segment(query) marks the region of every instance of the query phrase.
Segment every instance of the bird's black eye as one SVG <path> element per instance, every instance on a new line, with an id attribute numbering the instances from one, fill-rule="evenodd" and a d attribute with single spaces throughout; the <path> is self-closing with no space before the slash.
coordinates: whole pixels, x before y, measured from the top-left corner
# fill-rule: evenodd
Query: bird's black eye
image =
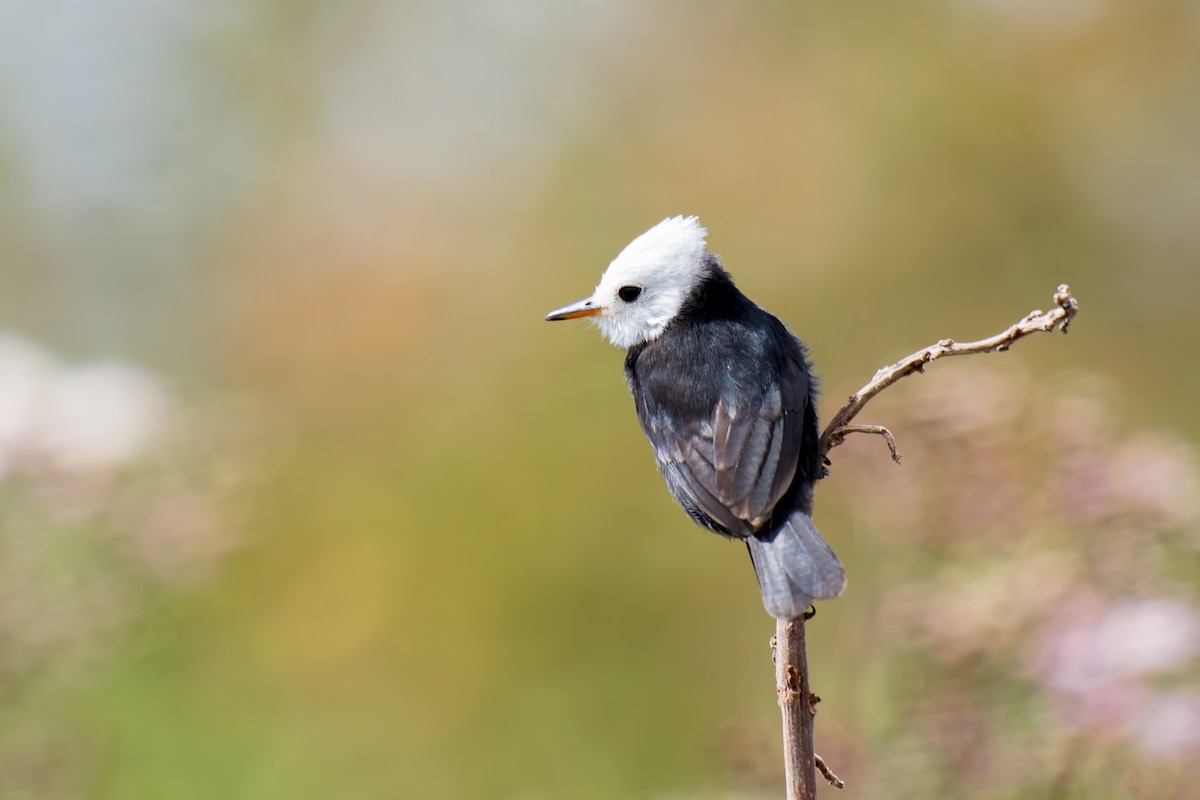
<path id="1" fill-rule="evenodd" d="M 642 287 L 634 285 L 622 286 L 618 291 L 618 295 L 621 300 L 628 303 L 634 302 L 639 297 L 642 292 Z"/>

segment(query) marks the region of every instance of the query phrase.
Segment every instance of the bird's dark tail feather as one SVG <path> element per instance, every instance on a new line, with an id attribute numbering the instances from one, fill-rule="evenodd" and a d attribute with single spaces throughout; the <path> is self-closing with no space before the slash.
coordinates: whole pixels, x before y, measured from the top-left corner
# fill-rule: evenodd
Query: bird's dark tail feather
<path id="1" fill-rule="evenodd" d="M 845 572 L 838 558 L 816 529 L 809 515 L 796 511 L 771 539 L 763 540 L 752 536 L 746 539 L 766 610 L 777 619 L 790 619 L 805 613 L 812 601 L 829 599 L 841 594 L 846 584 Z"/>

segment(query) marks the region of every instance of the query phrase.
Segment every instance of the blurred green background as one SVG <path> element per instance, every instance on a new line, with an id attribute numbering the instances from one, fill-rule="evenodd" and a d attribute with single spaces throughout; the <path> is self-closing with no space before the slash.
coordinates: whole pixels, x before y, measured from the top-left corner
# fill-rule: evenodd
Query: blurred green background
<path id="1" fill-rule="evenodd" d="M 810 343 L 830 409 L 882 365 L 942 337 L 977 338 L 1000 331 L 1069 282 L 1083 308 L 1069 336 L 1031 338 L 1006 355 L 945 362 L 874 401 L 862 420 L 892 424 L 906 458 L 897 469 L 876 440 L 845 444 L 817 494 L 817 523 L 848 565 L 850 588 L 809 626 L 819 750 L 849 784 L 839 797 L 1189 797 L 1200 755 L 1200 492 L 1196 468 L 1200 268 L 1200 9 L 1190 0 L 919 0 L 907 3 L 510 2 L 0 1 L 0 744 L 0 798 L 745 798 L 778 796 L 782 778 L 767 618 L 743 549 L 693 528 L 664 491 L 623 384 L 620 356 L 585 325 L 543 324 L 545 312 L 586 295 L 625 242 L 668 215 L 698 214 L 739 285 Z"/>

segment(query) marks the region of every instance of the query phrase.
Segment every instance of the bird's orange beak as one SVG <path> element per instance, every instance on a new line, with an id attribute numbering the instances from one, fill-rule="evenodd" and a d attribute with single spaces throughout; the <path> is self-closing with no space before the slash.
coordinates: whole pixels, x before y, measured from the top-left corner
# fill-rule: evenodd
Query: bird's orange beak
<path id="1" fill-rule="evenodd" d="M 597 315 L 601 313 L 602 307 L 594 303 L 592 299 L 588 298 L 556 310 L 550 313 L 545 317 L 546 321 L 551 321 L 566 320 Z"/>

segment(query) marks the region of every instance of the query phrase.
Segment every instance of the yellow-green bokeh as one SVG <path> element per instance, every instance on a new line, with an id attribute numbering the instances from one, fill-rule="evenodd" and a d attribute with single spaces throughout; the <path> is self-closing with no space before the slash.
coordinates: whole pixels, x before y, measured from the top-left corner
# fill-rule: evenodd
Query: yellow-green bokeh
<path id="1" fill-rule="evenodd" d="M 250 475 L 228 513 L 229 551 L 199 578 L 183 582 L 130 578 L 136 613 L 78 679 L 23 678 L 0 722 L 0 747 L 18 797 L 177 798 L 600 798 L 770 796 L 778 747 L 766 618 L 743 549 L 693 528 L 663 489 L 623 384 L 620 356 L 585 325 L 544 324 L 545 312 L 585 295 L 627 240 L 667 215 L 698 213 L 738 284 L 809 342 L 830 408 L 883 364 L 942 337 L 973 338 L 1000 331 L 1069 282 L 1084 309 L 1068 337 L 1035 337 L 1007 354 L 1039 386 L 1068 371 L 1102 375 L 1117 386 L 1115 437 L 1146 428 L 1196 441 L 1195 299 L 1200 296 L 1200 17 L 1189 2 L 1032 2 L 702 3 L 285 3 L 212 3 L 140 23 L 129 64 L 90 74 L 88 64 L 125 50 L 122 27 L 109 24 L 88 58 L 71 59 L 45 11 L 31 21 L 44 49 L 5 61 L 4 84 L 29 85 L 0 102 L 0 311 L 9 327 L 77 359 L 116 355 L 148 365 L 200 409 L 232 397 L 245 423 L 225 443 Z M 818 493 L 818 522 L 851 573 L 847 595 L 823 606 L 810 634 L 810 664 L 823 701 L 817 729 L 861 776 L 885 749 L 913 796 L 993 796 L 936 782 L 936 760 L 895 733 L 920 665 L 880 661 L 888 595 L 901 553 L 839 487 L 836 456 L 831 490 Z M 95 159 L 49 168 L 57 152 L 29 99 L 67 86 L 81 108 L 91 97 L 144 99 L 103 115 Z M 1020 717 L 1030 698 L 999 689 L 976 700 Z M 903 399 L 883 396 L 871 411 L 883 423 Z M 172 47 L 146 46 L 161 29 Z"/>

